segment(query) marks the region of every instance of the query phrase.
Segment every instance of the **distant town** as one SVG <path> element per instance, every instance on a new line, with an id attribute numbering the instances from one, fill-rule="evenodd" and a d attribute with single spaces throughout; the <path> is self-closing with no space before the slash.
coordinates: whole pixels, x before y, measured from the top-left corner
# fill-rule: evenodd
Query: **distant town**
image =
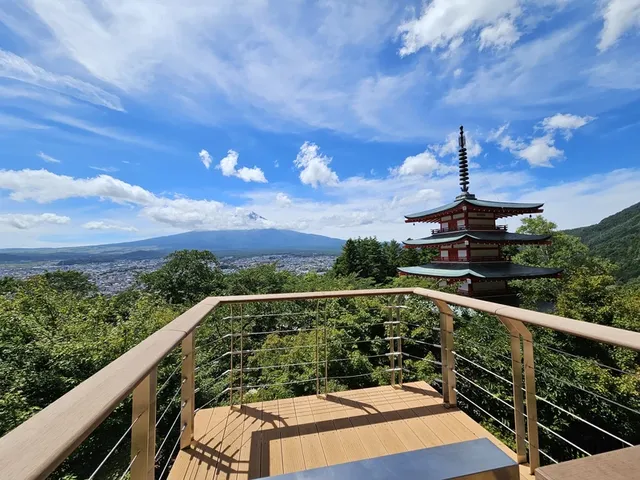
<path id="1" fill-rule="evenodd" d="M 116 294 L 132 286 L 135 282 L 136 277 L 139 273 L 152 271 L 157 269 L 164 263 L 164 259 L 148 259 L 144 260 L 118 260 L 111 262 L 83 263 L 67 265 L 62 265 L 55 261 L 49 262 L 4 264 L 0 264 L 0 278 L 7 276 L 22 279 L 48 271 L 61 270 L 76 270 L 88 274 L 90 278 L 98 287 L 101 293 L 108 294 Z M 276 254 L 245 257 L 235 257 L 231 256 L 219 258 L 221 267 L 226 274 L 245 268 L 259 265 L 276 263 L 279 270 L 285 270 L 299 274 L 311 272 L 324 273 L 330 269 L 335 261 L 336 255 L 307 255 Z"/>

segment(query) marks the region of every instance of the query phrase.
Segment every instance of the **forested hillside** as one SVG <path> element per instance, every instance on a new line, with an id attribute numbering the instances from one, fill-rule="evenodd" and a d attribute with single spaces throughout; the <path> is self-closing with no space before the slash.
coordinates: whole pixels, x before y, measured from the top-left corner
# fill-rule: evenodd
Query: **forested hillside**
<path id="1" fill-rule="evenodd" d="M 100 295 L 86 277 L 77 272 L 53 272 L 23 281 L 0 279 L 0 436 L 13 428 L 86 379 L 205 296 L 351 289 L 392 286 L 437 286 L 426 280 L 394 276 L 396 266 L 424 262 L 429 254 L 368 238 L 347 242 L 331 273 L 297 275 L 266 265 L 223 275 L 214 254 L 204 251 L 182 251 L 172 254 L 162 269 L 140 276 L 138 286 L 115 296 Z M 314 327 L 319 310 L 327 326 L 328 387 L 330 392 L 389 383 L 386 333 L 383 324 L 392 298 L 373 297 L 312 302 L 304 301 L 245 305 L 242 329 L 246 336 L 245 378 L 247 402 L 315 393 Z M 591 454 L 622 447 L 622 443 L 574 418 L 581 417 L 632 443 L 640 444 L 640 358 L 634 352 L 534 328 L 537 395 L 564 408 L 563 412 L 542 401 L 538 402 L 539 422 L 555 433 L 540 429 L 540 445 L 547 455 L 561 461 L 584 455 L 556 436 L 560 435 Z M 554 232 L 554 244 L 542 247 L 529 247 L 514 253 L 516 262 L 564 268 L 563 279 L 514 283 L 527 307 L 543 301 L 556 305 L 556 313 L 581 320 L 640 331 L 640 286 L 617 285 L 612 263 L 594 256 L 576 237 L 553 231 L 555 226 L 541 218 L 525 219 L 521 232 Z M 513 447 L 513 434 L 486 415 L 478 406 L 513 428 L 513 412 L 486 391 L 511 404 L 512 387 L 495 376 L 511 379 L 510 338 L 494 316 L 456 308 L 455 331 L 459 391 L 474 404 L 459 397 L 459 407 Z M 427 299 L 407 297 L 402 327 L 405 380 L 426 380 L 439 389 L 438 312 Z M 219 394 L 230 385 L 227 377 L 229 342 L 222 337 L 240 326 L 229 321 L 229 309 L 218 309 L 197 331 L 196 405 L 226 404 L 228 396 Z M 51 477 L 68 480 L 88 477 L 131 423 L 131 399 L 125 401 Z M 171 374 L 179 369 L 180 353 L 177 349 L 158 366 L 158 466 L 170 461 L 165 441 L 171 446 L 179 431 L 170 429 L 179 407 L 180 376 Z M 100 478 L 116 480 L 129 462 L 129 450 L 118 449 Z"/>
<path id="2" fill-rule="evenodd" d="M 602 220 L 597 224 L 590 226 L 564 231 L 568 234 L 579 237 L 591 250 L 594 255 L 606 258 L 619 265 L 618 277 L 624 281 L 640 278 L 640 202 L 632 206 Z"/>

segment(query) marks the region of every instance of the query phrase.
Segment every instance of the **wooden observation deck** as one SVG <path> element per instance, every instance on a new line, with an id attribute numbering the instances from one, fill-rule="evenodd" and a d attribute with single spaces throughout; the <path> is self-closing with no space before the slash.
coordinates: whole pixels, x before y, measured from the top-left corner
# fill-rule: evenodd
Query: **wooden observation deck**
<path id="1" fill-rule="evenodd" d="M 425 382 L 416 382 L 397 387 L 385 386 L 340 392 L 323 396 L 307 396 L 248 404 L 231 408 L 227 406 L 201 410 L 195 415 L 194 444 L 192 448 L 180 451 L 169 476 L 169 480 L 253 479 L 349 462 L 480 438 L 487 438 L 516 462 L 517 457 L 515 453 L 458 408 L 445 408 L 441 395 Z M 534 479 L 527 466 L 520 465 L 520 480 Z"/>

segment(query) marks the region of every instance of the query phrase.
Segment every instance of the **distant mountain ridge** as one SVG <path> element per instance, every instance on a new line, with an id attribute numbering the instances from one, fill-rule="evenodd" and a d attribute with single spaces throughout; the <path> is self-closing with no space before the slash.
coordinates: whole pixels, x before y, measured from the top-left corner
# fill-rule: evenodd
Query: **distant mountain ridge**
<path id="1" fill-rule="evenodd" d="M 209 250 L 219 256 L 232 255 L 301 254 L 339 254 L 345 240 L 318 235 L 303 233 L 289 230 L 269 229 L 246 230 L 195 231 L 172 235 L 121 243 L 79 247 L 16 249 L 0 249 L 0 263 L 8 263 L 32 261 L 59 261 L 67 264 L 97 261 L 133 260 L 162 257 L 176 250 L 187 249 Z"/>
<path id="2" fill-rule="evenodd" d="M 579 237 L 596 255 L 606 258 L 619 265 L 620 269 L 618 275 L 620 279 L 625 281 L 640 277 L 640 202 L 604 219 L 597 224 L 565 231 L 565 233 Z"/>

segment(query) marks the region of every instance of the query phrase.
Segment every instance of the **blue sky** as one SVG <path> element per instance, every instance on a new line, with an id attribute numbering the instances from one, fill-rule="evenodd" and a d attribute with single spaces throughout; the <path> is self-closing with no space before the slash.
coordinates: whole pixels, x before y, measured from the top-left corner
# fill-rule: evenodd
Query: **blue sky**
<path id="1" fill-rule="evenodd" d="M 375 235 L 382 239 L 424 235 L 429 227 L 404 225 L 402 215 L 451 201 L 458 194 L 455 135 L 459 124 L 465 124 L 472 163 L 470 190 L 480 198 L 546 202 L 545 215 L 565 228 L 591 224 L 640 200 L 640 47 L 640 0 L 434 0 L 425 2 L 385 0 L 248 1 L 162 0 L 27 0 L 0 4 L 0 247 L 79 245 L 128 240 L 197 229 L 285 228 L 340 237 Z"/>

